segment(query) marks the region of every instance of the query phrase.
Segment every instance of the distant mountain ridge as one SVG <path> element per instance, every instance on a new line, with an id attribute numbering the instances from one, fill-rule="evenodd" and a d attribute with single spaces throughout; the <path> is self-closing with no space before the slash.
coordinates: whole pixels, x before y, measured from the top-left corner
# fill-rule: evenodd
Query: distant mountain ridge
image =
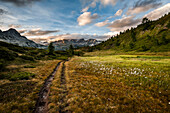
<path id="1" fill-rule="evenodd" d="M 25 36 L 21 36 L 19 32 L 17 30 L 10 28 L 12 29 L 10 29 L 6 31 L 1 31 L 0 29 L 0 41 L 1 41 L 13 44 L 24 47 L 30 47 L 39 48 L 43 48 L 43 49 L 47 48 L 48 44 L 49 44 L 48 42 L 36 43 L 36 40 L 35 42 L 26 38 Z M 93 46 L 102 42 L 95 39 L 86 39 L 88 40 L 82 39 L 62 39 L 64 40 L 59 40 L 51 43 L 53 43 L 53 46 L 55 46 L 55 50 L 64 50 L 68 49 L 70 45 L 73 45 L 74 48 L 81 47 L 89 46 Z"/>
<path id="2" fill-rule="evenodd" d="M 70 45 L 73 45 L 74 48 L 81 47 L 89 46 L 93 46 L 98 44 L 102 42 L 95 39 L 86 39 L 88 40 L 82 39 L 62 39 L 64 40 L 59 40 L 51 43 L 53 43 L 53 46 L 55 46 L 55 49 L 58 50 L 64 50 L 68 49 Z"/>
<path id="3" fill-rule="evenodd" d="M 29 47 L 40 48 L 45 48 L 45 46 L 38 44 L 33 41 L 28 39 L 24 36 L 21 36 L 19 32 L 17 30 L 10 28 L 12 29 L 10 29 L 6 31 L 1 31 L 0 29 L 0 41 L 1 41 L 17 45 L 25 47 Z"/>

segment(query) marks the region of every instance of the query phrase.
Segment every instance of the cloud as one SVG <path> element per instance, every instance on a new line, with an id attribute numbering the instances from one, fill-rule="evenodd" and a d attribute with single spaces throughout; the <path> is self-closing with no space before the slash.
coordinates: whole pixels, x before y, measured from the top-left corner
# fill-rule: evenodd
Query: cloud
<path id="1" fill-rule="evenodd" d="M 113 5 L 114 6 L 116 4 L 117 0 L 100 0 L 101 4 L 105 6 L 108 5 Z"/>
<path id="2" fill-rule="evenodd" d="M 7 14 L 9 12 L 5 10 L 3 10 L 5 9 L 0 9 L 0 15 Z"/>
<path id="3" fill-rule="evenodd" d="M 10 28 L 21 28 L 21 25 L 11 24 L 7 26 Z"/>
<path id="4" fill-rule="evenodd" d="M 108 20 L 104 20 L 106 21 L 101 22 L 94 24 L 98 27 L 102 27 L 108 24 Z"/>
<path id="5" fill-rule="evenodd" d="M 96 1 L 94 1 L 89 5 L 93 8 L 97 7 L 96 6 Z"/>
<path id="6" fill-rule="evenodd" d="M 115 16 L 121 16 L 121 15 L 123 11 L 121 9 L 119 10 L 115 13 Z"/>
<path id="7" fill-rule="evenodd" d="M 110 19 L 113 18 L 117 16 L 121 16 L 123 11 L 124 10 L 120 9 L 113 15 L 115 16 L 110 16 L 106 19 Z"/>
<path id="8" fill-rule="evenodd" d="M 95 35 L 83 34 L 79 34 L 75 33 L 77 34 L 65 34 L 53 36 L 49 36 L 48 39 L 52 39 L 49 41 L 53 41 L 63 39 L 83 39 L 81 38 L 86 39 L 93 39 L 104 40 L 110 37 L 102 35 L 99 35 L 101 36 L 94 34 Z"/>
<path id="9" fill-rule="evenodd" d="M 131 15 L 136 14 L 147 11 L 150 9 L 156 8 L 162 4 L 163 3 L 158 2 L 158 0 L 139 0 L 134 4 L 133 8 L 129 8 L 127 12 L 126 13 L 127 15 Z"/>
<path id="10" fill-rule="evenodd" d="M 95 8 L 96 6 L 96 0 L 94 0 L 91 4 L 82 9 L 81 13 L 82 12 L 87 12 L 90 7 Z"/>
<path id="11" fill-rule="evenodd" d="M 14 4 L 15 5 L 21 7 L 19 6 L 24 6 L 29 4 L 33 4 L 31 3 L 39 1 L 41 0 L 0 0 L 0 1 Z"/>
<path id="12" fill-rule="evenodd" d="M 112 30 L 110 31 L 115 31 L 116 32 L 125 30 L 133 26 L 135 26 L 141 22 L 141 19 L 134 19 L 134 16 L 127 16 L 129 17 L 124 17 L 120 19 L 118 19 L 114 21 L 110 22 L 112 23 L 109 23 L 108 27 Z"/>
<path id="13" fill-rule="evenodd" d="M 89 6 L 85 7 L 84 10 L 83 8 L 81 12 L 87 12 L 89 8 Z"/>
<path id="14" fill-rule="evenodd" d="M 22 29 L 24 30 L 18 30 L 19 34 L 20 32 L 21 34 L 26 32 L 28 30 Z"/>
<path id="15" fill-rule="evenodd" d="M 47 34 L 59 32 L 59 30 L 47 30 L 45 31 L 38 29 L 34 30 L 30 30 L 27 32 L 25 31 L 23 35 L 28 36 L 38 36 L 47 35 Z"/>
<path id="16" fill-rule="evenodd" d="M 92 23 L 94 19 L 97 19 L 99 17 L 96 13 L 92 15 L 91 16 L 91 12 L 85 12 L 79 16 L 77 20 L 78 24 L 81 26 L 82 26 Z"/>
<path id="17" fill-rule="evenodd" d="M 107 32 L 109 33 L 105 33 L 104 35 L 108 36 L 112 37 L 110 36 L 114 36 L 120 33 L 118 32 Z"/>
<path id="18" fill-rule="evenodd" d="M 159 18 L 165 14 L 169 13 L 170 11 L 170 3 L 169 3 L 165 5 L 157 9 L 156 9 L 153 11 L 149 13 L 144 16 L 145 17 L 149 18 L 150 20 L 154 20 Z"/>
<path id="19" fill-rule="evenodd" d="M 83 39 L 81 38 L 86 39 L 94 39 L 101 40 L 105 40 L 111 37 L 109 36 L 111 35 L 95 35 L 97 34 L 92 35 L 86 34 L 81 34 L 76 33 L 72 34 L 63 34 L 59 35 L 51 36 L 40 38 L 28 38 L 32 40 L 33 40 L 38 43 L 42 42 L 40 41 L 53 42 L 58 40 L 69 39 Z"/>
<path id="20" fill-rule="evenodd" d="M 87 12 L 90 7 L 95 8 L 97 3 L 100 3 L 101 5 L 103 5 L 103 6 L 112 5 L 114 6 L 117 3 L 118 0 L 84 0 L 84 1 L 81 0 L 82 4 L 85 5 L 85 4 L 89 4 L 89 5 L 86 6 L 85 8 L 83 8 L 81 12 Z M 90 4 L 89 4 L 90 3 Z"/>

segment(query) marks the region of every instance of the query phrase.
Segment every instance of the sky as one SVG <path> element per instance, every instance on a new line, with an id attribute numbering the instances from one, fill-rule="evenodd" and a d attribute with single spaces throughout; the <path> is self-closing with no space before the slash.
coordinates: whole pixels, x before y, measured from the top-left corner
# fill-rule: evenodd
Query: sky
<path id="1" fill-rule="evenodd" d="M 119 32 L 136 26 L 142 22 L 142 18 L 146 17 L 151 20 L 155 20 L 166 14 L 170 11 L 170 2 L 167 0 L 0 0 L 0 28 L 2 31 L 7 30 L 10 28 L 14 28 L 18 30 L 21 34 L 21 35 L 25 36 L 30 39 L 36 40 L 40 40 L 53 41 L 63 39 L 72 39 L 83 38 L 87 39 L 92 38 L 102 40 L 109 38 L 114 35 L 118 34 Z"/>

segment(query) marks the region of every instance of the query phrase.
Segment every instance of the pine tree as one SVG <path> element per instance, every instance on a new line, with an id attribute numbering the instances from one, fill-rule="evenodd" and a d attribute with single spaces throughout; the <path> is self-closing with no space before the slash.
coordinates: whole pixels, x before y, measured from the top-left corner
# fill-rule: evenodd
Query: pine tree
<path id="1" fill-rule="evenodd" d="M 47 54 L 53 55 L 54 53 L 54 47 L 51 42 L 48 47 L 49 53 Z"/>
<path id="2" fill-rule="evenodd" d="M 144 19 L 143 17 L 142 24 L 146 23 L 150 21 L 146 16 Z"/>
<path id="3" fill-rule="evenodd" d="M 70 55 L 74 55 L 74 49 L 72 45 L 70 45 L 69 49 L 69 53 Z"/>
<path id="4" fill-rule="evenodd" d="M 136 40 L 136 34 L 134 30 L 132 28 L 131 33 L 131 37 L 133 42 L 137 41 Z"/>

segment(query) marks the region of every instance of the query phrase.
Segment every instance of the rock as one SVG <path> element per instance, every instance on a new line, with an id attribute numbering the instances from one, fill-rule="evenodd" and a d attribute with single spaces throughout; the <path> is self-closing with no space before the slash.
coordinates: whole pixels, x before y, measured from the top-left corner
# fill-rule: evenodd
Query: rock
<path id="1" fill-rule="evenodd" d="M 24 36 L 21 36 L 19 32 L 17 30 L 13 29 L 8 29 L 10 30 L 4 31 L 2 32 L 0 29 L 0 41 L 1 41 L 14 44 L 17 45 L 25 47 L 30 47 L 41 48 L 45 48 L 45 46 L 38 44 L 33 41 L 28 39 Z"/>
<path id="2" fill-rule="evenodd" d="M 102 42 L 95 39 L 87 39 L 89 40 L 81 39 L 62 39 L 64 40 L 60 40 L 53 42 L 54 47 L 55 45 L 55 50 L 64 50 L 68 49 L 70 45 L 73 45 L 74 48 L 88 46 L 93 46 Z"/>

